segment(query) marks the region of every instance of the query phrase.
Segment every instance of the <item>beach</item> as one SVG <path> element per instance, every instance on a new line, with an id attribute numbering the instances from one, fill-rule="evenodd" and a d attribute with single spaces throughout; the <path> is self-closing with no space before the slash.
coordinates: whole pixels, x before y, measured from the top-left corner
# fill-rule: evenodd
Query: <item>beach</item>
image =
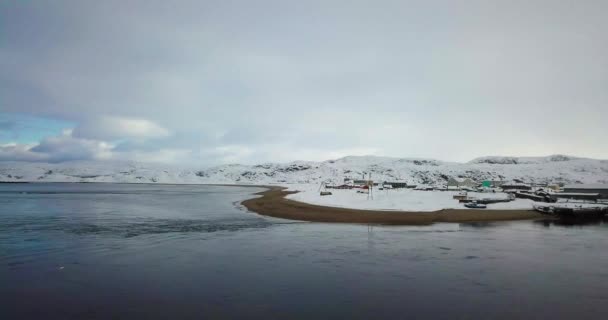
<path id="1" fill-rule="evenodd" d="M 262 196 L 243 201 L 242 204 L 249 210 L 262 215 L 285 219 L 318 222 L 376 224 L 399 225 L 427 225 L 440 222 L 478 222 L 535 219 L 547 218 L 539 213 L 532 210 L 487 210 L 465 209 L 445 209 L 428 212 L 403 211 L 364 210 L 323 206 L 286 199 L 286 196 L 295 193 L 295 191 L 288 191 L 283 187 L 269 186 L 268 190 L 255 194 Z"/>

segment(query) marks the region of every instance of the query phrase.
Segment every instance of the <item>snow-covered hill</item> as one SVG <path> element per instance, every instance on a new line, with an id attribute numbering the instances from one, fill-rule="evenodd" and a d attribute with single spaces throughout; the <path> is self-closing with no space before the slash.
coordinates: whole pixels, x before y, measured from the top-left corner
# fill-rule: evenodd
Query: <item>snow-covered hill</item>
<path id="1" fill-rule="evenodd" d="M 130 162 L 69 162 L 54 164 L 19 162 L 0 162 L 0 181 L 19 182 L 87 182 L 149 183 L 205 183 L 268 184 L 319 183 L 323 181 L 341 184 L 344 178 L 360 178 L 364 172 L 372 174 L 372 179 L 378 181 L 406 181 L 413 184 L 444 185 L 449 177 L 470 178 L 476 181 L 481 181 L 487 179 L 518 180 L 537 183 L 608 183 L 608 160 L 599 160 L 557 155 L 545 157 L 483 157 L 464 163 L 444 162 L 430 159 L 396 158 L 369 156 L 352 156 L 320 162 L 309 162 L 299 161 L 281 164 L 271 163 L 255 165 L 224 165 L 207 169 L 189 169 Z"/>

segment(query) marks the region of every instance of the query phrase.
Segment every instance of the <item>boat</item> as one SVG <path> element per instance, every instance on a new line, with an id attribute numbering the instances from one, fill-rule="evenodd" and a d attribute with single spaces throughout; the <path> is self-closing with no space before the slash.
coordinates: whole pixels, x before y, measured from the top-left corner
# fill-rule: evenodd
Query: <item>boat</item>
<path id="1" fill-rule="evenodd" d="M 534 204 L 533 206 L 534 210 L 535 210 L 544 214 L 550 214 L 550 215 L 554 214 L 554 207 L 550 205 L 546 205 Z"/>
<path id="2" fill-rule="evenodd" d="M 488 198 L 476 199 L 477 203 L 481 204 L 485 204 L 502 203 L 509 202 L 513 201 L 513 199 L 509 197 L 510 198 Z"/>
<path id="3" fill-rule="evenodd" d="M 465 207 L 475 209 L 484 209 L 488 207 L 484 204 L 481 204 L 476 201 L 471 201 L 473 202 L 465 203 L 464 205 Z"/>
<path id="4" fill-rule="evenodd" d="M 468 199 L 468 195 L 467 192 L 459 192 L 458 194 L 454 195 L 453 194 L 453 199 L 458 200 L 466 200 Z"/>
<path id="5" fill-rule="evenodd" d="M 514 197 L 510 195 L 506 198 L 487 197 L 485 198 L 470 197 L 465 193 L 460 193 L 458 194 L 453 196 L 454 199 L 458 199 L 460 203 L 468 203 L 475 202 L 478 204 L 485 204 L 483 205 L 498 203 L 512 202 L 515 198 Z"/>

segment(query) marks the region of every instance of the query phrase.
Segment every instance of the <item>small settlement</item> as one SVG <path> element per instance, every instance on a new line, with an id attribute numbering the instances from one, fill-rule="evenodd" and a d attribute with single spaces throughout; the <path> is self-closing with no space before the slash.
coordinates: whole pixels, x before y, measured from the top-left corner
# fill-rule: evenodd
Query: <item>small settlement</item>
<path id="1" fill-rule="evenodd" d="M 533 201 L 533 208 L 543 213 L 554 215 L 602 216 L 608 213 L 608 184 L 578 184 L 568 185 L 546 184 L 533 184 L 518 180 L 507 181 L 495 180 L 475 181 L 469 178 L 463 178 L 449 177 L 446 185 L 438 186 L 430 186 L 410 184 L 405 181 L 373 181 L 371 177 L 364 174 L 361 179 L 355 179 L 345 178 L 343 184 L 322 184 L 319 190 L 321 196 L 332 196 L 331 189 L 346 190 L 353 190 L 353 192 L 367 194 L 367 199 L 374 200 L 374 192 L 404 189 L 412 189 L 412 191 L 453 191 L 452 199 L 467 208 L 476 209 L 485 209 L 492 204 L 509 202 L 519 199 L 527 199 Z"/>

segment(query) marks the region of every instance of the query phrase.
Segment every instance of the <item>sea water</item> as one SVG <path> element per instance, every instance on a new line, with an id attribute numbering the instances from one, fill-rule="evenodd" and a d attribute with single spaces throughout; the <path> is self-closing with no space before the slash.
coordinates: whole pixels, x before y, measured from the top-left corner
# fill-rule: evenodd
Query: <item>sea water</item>
<path id="1" fill-rule="evenodd" d="M 549 318 L 553 319 L 584 318 L 604 319 L 608 310 L 608 224 L 600 220 L 579 224 L 557 221 L 529 221 L 461 224 L 437 224 L 430 226 L 378 226 L 298 222 L 265 217 L 248 211 L 239 204 L 261 188 L 182 185 L 96 184 L 0 184 L 0 319 L 105 319 L 112 318 L 205 319 L 228 318 L 276 319 L 285 318 L 432 318 L 441 319 L 470 318 Z"/>

